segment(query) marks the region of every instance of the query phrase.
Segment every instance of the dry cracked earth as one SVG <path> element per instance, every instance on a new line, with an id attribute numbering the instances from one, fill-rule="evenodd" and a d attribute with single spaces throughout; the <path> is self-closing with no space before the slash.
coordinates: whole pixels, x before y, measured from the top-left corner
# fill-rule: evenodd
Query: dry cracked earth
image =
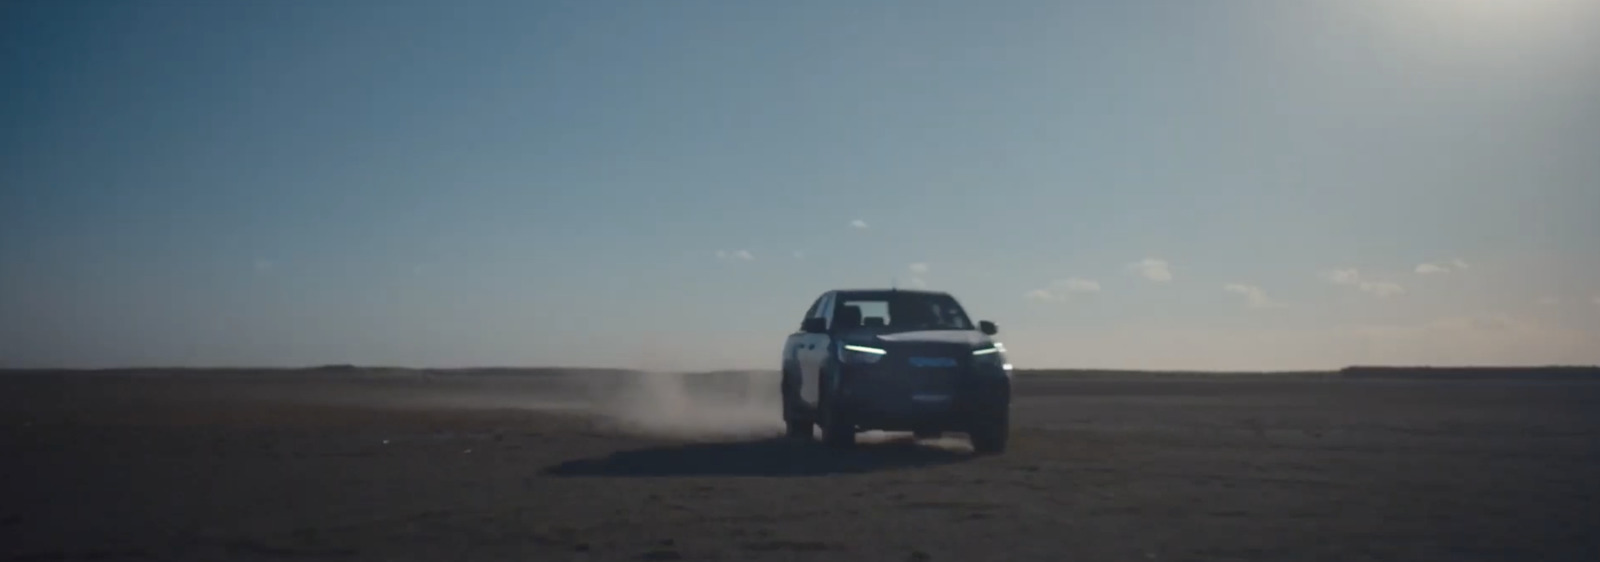
<path id="1" fill-rule="evenodd" d="M 920 442 L 895 434 L 869 434 L 850 452 L 782 440 L 771 373 L 728 373 L 705 377 L 555 371 L 461 373 L 334 371 L 0 374 L 0 560 L 958 560 L 1275 560 L 1600 560 L 1600 382 L 1353 380 L 1331 376 L 1019 376 L 1012 449 L 999 456 L 972 456 L 962 435 Z"/>

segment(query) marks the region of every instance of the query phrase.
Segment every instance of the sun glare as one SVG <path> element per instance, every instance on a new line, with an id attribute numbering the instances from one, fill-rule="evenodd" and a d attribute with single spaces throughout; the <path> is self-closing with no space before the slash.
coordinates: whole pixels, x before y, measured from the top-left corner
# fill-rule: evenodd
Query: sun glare
<path id="1" fill-rule="evenodd" d="M 1366 0 L 1346 2 L 1331 1 L 1327 6 L 1343 11 L 1357 11 L 1360 18 L 1381 28 L 1387 46 L 1400 56 L 1417 56 L 1437 64 L 1496 69 L 1513 68 L 1569 69 L 1590 57 L 1600 22 L 1600 0 Z"/>
<path id="2" fill-rule="evenodd" d="M 1594 14 L 1598 3 L 1593 0 L 1384 0 L 1376 4 L 1395 12 L 1401 17 L 1414 23 L 1451 28 L 1472 33 L 1484 38 L 1513 36 L 1536 32 L 1553 25 L 1558 26 L 1575 18 Z"/>

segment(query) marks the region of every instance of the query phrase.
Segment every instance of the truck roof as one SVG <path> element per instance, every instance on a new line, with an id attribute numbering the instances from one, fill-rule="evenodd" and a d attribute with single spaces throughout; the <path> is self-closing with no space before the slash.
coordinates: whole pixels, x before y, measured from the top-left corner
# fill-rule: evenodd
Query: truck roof
<path id="1" fill-rule="evenodd" d="M 934 295 L 949 296 L 948 292 L 922 289 L 894 288 L 868 288 L 846 289 L 834 289 L 831 291 L 845 295 L 854 294 L 871 294 L 893 292 Z"/>

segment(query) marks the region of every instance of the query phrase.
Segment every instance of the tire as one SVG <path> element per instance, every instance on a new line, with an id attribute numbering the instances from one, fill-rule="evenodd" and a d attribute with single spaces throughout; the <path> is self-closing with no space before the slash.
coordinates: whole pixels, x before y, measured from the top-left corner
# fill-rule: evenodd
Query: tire
<path id="1" fill-rule="evenodd" d="M 809 440 L 813 438 L 813 424 L 809 422 L 802 422 L 790 421 L 786 423 L 786 429 L 785 438 L 795 440 Z"/>
<path id="2" fill-rule="evenodd" d="M 1005 451 L 1008 445 L 1009 435 L 1009 412 L 1001 411 L 974 425 L 969 432 L 969 439 L 975 452 L 979 454 L 999 454 Z"/>
<path id="3" fill-rule="evenodd" d="M 841 411 L 835 405 L 830 387 L 828 377 L 821 377 L 825 380 L 820 380 L 818 421 L 822 434 L 823 443 L 829 447 L 842 449 L 851 448 L 856 444 L 854 423 Z"/>

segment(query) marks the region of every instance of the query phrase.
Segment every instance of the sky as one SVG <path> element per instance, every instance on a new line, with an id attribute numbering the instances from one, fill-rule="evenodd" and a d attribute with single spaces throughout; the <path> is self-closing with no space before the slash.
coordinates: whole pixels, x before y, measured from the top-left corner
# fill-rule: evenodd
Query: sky
<path id="1" fill-rule="evenodd" d="M 1600 25 L 1600 3 L 1582 0 L 1259 0 L 1096 2 L 950 0 L 762 2 L 340 0 L 336 2 L 74 0 L 0 2 L 0 224 L 0 367 L 54 367 L 368 364 L 410 366 L 556 365 L 659 369 L 776 368 L 783 342 L 816 296 L 829 289 L 899 285 L 949 291 L 977 318 L 995 321 L 1018 368 L 1323 369 L 1355 364 L 1600 364 Z"/>

